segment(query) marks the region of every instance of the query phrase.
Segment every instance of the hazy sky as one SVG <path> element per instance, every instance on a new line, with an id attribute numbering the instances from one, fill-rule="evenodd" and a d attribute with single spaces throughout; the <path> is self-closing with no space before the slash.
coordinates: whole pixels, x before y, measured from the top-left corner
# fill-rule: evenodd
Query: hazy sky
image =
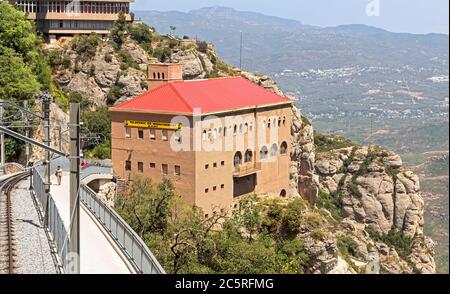
<path id="1" fill-rule="evenodd" d="M 333 26 L 345 24 L 366 24 L 386 29 L 395 32 L 428 33 L 432 32 L 449 33 L 449 0 L 171 0 L 165 1 L 143 0 L 135 0 L 136 2 L 133 6 L 135 10 L 156 10 L 165 11 L 172 10 L 187 11 L 204 7 L 218 5 L 232 7 L 238 10 L 253 11 L 271 15 L 300 20 L 306 24 L 324 26 Z"/>

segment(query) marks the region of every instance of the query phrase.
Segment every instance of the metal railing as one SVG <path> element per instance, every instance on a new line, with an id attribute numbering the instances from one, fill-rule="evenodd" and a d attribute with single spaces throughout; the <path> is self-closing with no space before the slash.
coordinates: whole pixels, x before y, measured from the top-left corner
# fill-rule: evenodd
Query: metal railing
<path id="1" fill-rule="evenodd" d="M 256 172 L 261 170 L 262 166 L 260 162 L 255 162 L 257 163 L 246 163 L 242 165 L 236 165 L 234 168 L 234 175 L 237 176 L 247 173 L 252 172 Z"/>
<path id="2" fill-rule="evenodd" d="M 156 258 L 136 232 L 111 208 L 100 200 L 94 191 L 84 184 L 80 184 L 80 201 L 91 213 L 103 227 L 133 267 L 137 273 L 146 274 L 165 274 L 164 270 L 159 263 Z M 56 244 L 59 256 L 63 264 L 64 270 L 66 270 L 68 262 L 67 257 L 67 245 L 64 243 L 68 235 L 56 206 L 51 196 L 49 198 L 49 228 Z M 33 175 L 33 181 L 34 189 L 43 211 L 45 206 L 44 179 L 45 166 L 37 166 Z M 81 180 L 93 174 L 112 174 L 112 167 L 90 166 L 82 170 L 81 175 Z M 62 157 L 52 158 L 51 175 L 55 172 L 57 166 L 61 166 L 63 170 L 67 170 L 69 166 L 68 159 Z"/>
<path id="3" fill-rule="evenodd" d="M 80 188 L 80 199 L 83 203 L 103 226 L 122 251 L 138 273 L 145 274 L 165 274 L 165 272 L 155 257 L 144 242 L 130 226 L 113 210 L 102 202 L 97 196 L 95 192 L 83 183 Z"/>
<path id="4" fill-rule="evenodd" d="M 33 174 L 33 186 L 35 193 L 36 198 L 38 202 L 41 216 L 45 216 L 46 201 L 48 201 L 48 229 L 52 238 L 65 273 L 68 269 L 68 262 L 69 262 L 67 253 L 68 253 L 67 249 L 68 233 L 64 224 L 57 207 L 50 193 L 48 199 L 45 199 L 45 192 L 44 177 L 38 169 L 34 169 Z"/>

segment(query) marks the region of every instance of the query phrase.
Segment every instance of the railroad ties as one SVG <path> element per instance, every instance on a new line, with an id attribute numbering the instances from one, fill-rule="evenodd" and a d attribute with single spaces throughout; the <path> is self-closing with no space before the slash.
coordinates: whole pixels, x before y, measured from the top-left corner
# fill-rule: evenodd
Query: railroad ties
<path id="1" fill-rule="evenodd" d="M 11 201 L 11 192 L 18 183 L 29 176 L 29 172 L 21 172 L 4 179 L 0 180 L 0 274 L 14 274 L 16 268 L 15 263 L 16 253 L 15 248 L 14 227 L 13 215 Z"/>

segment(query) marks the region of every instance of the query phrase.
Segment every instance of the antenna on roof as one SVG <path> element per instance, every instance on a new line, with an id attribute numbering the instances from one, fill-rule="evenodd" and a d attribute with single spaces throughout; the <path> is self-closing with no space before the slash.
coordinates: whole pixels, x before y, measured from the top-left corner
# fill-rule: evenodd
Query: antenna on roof
<path id="1" fill-rule="evenodd" d="M 242 71 L 242 59 L 243 43 L 243 31 L 240 31 L 240 56 L 239 67 Z"/>

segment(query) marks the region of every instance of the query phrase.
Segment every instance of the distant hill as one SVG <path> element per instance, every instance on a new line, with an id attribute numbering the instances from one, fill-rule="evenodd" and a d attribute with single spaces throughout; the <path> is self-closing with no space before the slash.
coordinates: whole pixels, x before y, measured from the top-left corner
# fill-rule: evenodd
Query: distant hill
<path id="1" fill-rule="evenodd" d="M 213 43 L 218 53 L 226 62 L 238 66 L 240 51 L 240 31 L 244 35 L 243 64 L 244 69 L 271 75 L 286 93 L 299 99 L 297 104 L 314 123 L 316 129 L 330 133 L 341 135 L 363 144 L 376 144 L 388 147 L 405 156 L 407 163 L 414 165 L 417 160 L 426 157 L 429 151 L 449 151 L 448 127 L 449 103 L 449 36 L 442 34 L 421 35 L 389 32 L 382 29 L 356 24 L 333 27 L 320 27 L 304 24 L 299 21 L 279 18 L 251 12 L 243 12 L 224 7 L 210 7 L 184 13 L 180 12 L 137 11 L 136 16 L 163 33 L 170 33 L 170 26 L 177 26 L 175 34 L 193 36 Z M 438 252 L 439 260 L 445 260 L 439 266 L 439 272 L 448 272 L 448 227 L 432 231 L 428 228 L 435 226 L 435 220 L 431 219 L 427 230 L 442 245 Z M 448 203 L 448 171 L 446 184 L 438 183 L 434 190 L 425 185 L 424 192 L 433 195 L 432 199 L 440 199 L 438 203 Z M 443 206 L 433 209 L 448 219 L 448 207 Z M 431 165 L 425 169 L 432 171 Z M 432 214 L 429 207 L 427 214 Z"/>

